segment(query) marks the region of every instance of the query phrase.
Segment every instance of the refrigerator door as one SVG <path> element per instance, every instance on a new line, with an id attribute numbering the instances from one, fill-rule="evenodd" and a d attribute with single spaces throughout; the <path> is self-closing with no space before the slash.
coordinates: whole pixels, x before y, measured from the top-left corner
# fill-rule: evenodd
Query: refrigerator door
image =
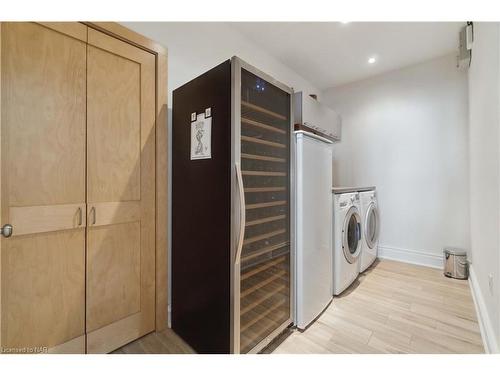
<path id="1" fill-rule="evenodd" d="M 235 285 L 235 307 L 234 326 L 238 337 L 234 338 L 236 352 L 245 353 L 258 351 L 291 322 L 291 203 L 290 199 L 291 195 L 291 90 L 285 90 L 265 75 L 237 59 L 236 63 L 241 67 L 236 74 L 241 85 L 235 85 L 239 95 L 238 107 L 235 131 L 239 131 L 239 141 L 235 151 L 236 178 L 235 185 L 241 187 L 235 193 L 234 205 L 243 205 L 244 212 L 233 210 L 234 217 L 244 221 L 244 226 L 235 224 L 234 228 L 241 228 L 235 239 L 236 254 L 234 276 L 239 285 Z M 241 162 L 241 172 L 237 171 Z"/>
<path id="2" fill-rule="evenodd" d="M 296 242 L 296 276 L 295 280 L 296 294 L 296 307 L 295 322 L 298 328 L 305 329 L 326 307 L 332 299 L 333 292 L 332 255 L 333 207 L 333 197 L 331 192 L 332 180 L 332 143 L 328 140 L 310 133 L 300 131 L 295 133 L 296 141 L 296 153 L 295 174 L 296 186 Z"/>

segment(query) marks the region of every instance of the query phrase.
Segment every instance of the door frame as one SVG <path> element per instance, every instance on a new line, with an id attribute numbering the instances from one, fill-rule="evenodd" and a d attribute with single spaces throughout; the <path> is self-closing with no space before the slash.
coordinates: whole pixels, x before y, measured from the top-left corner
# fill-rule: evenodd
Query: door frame
<path id="1" fill-rule="evenodd" d="M 156 159 L 155 178 L 155 206 L 156 210 L 155 215 L 155 328 L 157 332 L 166 329 L 168 325 L 168 258 L 167 254 L 168 236 L 168 130 L 167 63 L 167 49 L 159 44 L 115 22 L 80 22 L 84 25 L 149 52 L 155 56 L 155 67 L 155 154 Z M 38 22 L 43 26 L 74 36 L 74 27 L 77 22 Z M 0 22 L 0 77 L 2 72 L 1 59 L 2 22 Z M 0 187 L 6 182 L 1 179 L 1 170 L 6 160 L 0 160 Z M 2 203 L 0 194 L 0 213 L 7 209 Z M 1 255 L 0 257 L 0 303 L 1 299 Z M 0 117 L 0 156 L 1 152 L 1 115 Z M 1 79 L 0 81 L 0 115 L 1 113 Z M 0 304 L 0 331 L 2 310 Z"/>

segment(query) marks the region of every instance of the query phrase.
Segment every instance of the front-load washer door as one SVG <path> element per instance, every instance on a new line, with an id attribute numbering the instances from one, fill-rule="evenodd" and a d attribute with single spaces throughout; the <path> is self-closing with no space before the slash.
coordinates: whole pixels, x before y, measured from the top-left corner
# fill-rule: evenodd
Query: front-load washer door
<path id="1" fill-rule="evenodd" d="M 361 249 L 361 220 L 357 207 L 352 206 L 347 213 L 345 219 L 342 232 L 342 242 L 343 252 L 346 259 L 349 263 L 354 263 L 359 256 Z"/>
<path id="2" fill-rule="evenodd" d="M 364 231 L 365 239 L 367 244 L 370 249 L 373 249 L 378 240 L 379 232 L 379 218 L 378 209 L 375 203 L 373 201 L 369 206 L 365 216 Z"/>

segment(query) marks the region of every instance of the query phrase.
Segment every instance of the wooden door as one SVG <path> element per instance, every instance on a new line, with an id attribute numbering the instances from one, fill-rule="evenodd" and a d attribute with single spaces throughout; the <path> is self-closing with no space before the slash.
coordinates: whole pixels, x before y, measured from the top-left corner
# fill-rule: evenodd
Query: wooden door
<path id="1" fill-rule="evenodd" d="M 85 332 L 85 156 L 86 100 L 86 41 L 87 27 L 81 24 L 52 24 L 49 28 L 35 23 L 1 23 L 1 225 L 9 223 L 13 226 L 13 235 L 8 238 L 1 237 L 0 247 L 1 301 L 0 344 L 4 352 L 35 352 L 47 350 L 57 352 L 84 352 Z"/>
<path id="2" fill-rule="evenodd" d="M 88 33 L 87 68 L 87 186 L 88 217 L 87 258 L 87 351 L 91 353 L 108 352 L 155 329 L 155 73 L 155 57 L 148 52 L 89 28 Z"/>

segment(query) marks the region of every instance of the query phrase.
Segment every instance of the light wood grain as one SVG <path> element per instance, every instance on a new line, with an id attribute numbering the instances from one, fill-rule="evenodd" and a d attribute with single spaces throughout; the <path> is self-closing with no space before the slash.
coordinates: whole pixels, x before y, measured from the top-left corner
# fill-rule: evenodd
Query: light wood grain
<path id="1" fill-rule="evenodd" d="M 43 347 L 52 348 L 84 334 L 85 310 L 85 251 L 84 244 L 85 233 L 84 229 L 73 230 L 14 237 L 2 242 L 3 275 L 4 287 L 2 293 L 3 321 L 2 346 L 6 348 Z"/>
<path id="2" fill-rule="evenodd" d="M 15 229 L 12 235 L 14 236 L 63 230 L 72 229 L 86 226 L 85 204 L 69 204 L 65 205 L 40 206 L 22 207 L 10 207 L 10 222 Z"/>
<path id="3" fill-rule="evenodd" d="M 261 122 L 250 119 L 243 117 L 242 116 L 241 121 L 244 125 L 245 124 L 261 129 L 267 130 L 268 131 L 275 132 L 281 134 L 286 134 L 286 131 L 279 128 L 275 126 L 268 125 Z"/>
<path id="4" fill-rule="evenodd" d="M 287 118 L 286 116 L 282 115 L 254 104 L 245 101 L 241 101 L 242 106 L 248 110 L 250 110 L 260 112 L 280 120 L 286 120 Z"/>
<path id="5" fill-rule="evenodd" d="M 85 202 L 85 124 L 86 48 L 85 43 L 39 25 L 30 23 L 5 23 L 4 27 L 2 48 L 4 52 L 2 84 L 4 107 L 2 114 L 3 120 L 4 135 L 9 140 L 6 157 L 9 162 L 8 177 L 9 191 L 9 207 L 64 204 Z"/>
<path id="6" fill-rule="evenodd" d="M 92 28 L 110 35 L 118 39 L 154 53 L 166 57 L 167 53 L 167 49 L 158 43 L 146 37 L 115 22 L 83 22 L 87 25 Z"/>
<path id="7" fill-rule="evenodd" d="M 86 352 L 85 343 L 85 335 L 77 337 L 66 342 L 53 347 L 48 349 L 47 352 L 50 354 L 81 354 Z"/>
<path id="8" fill-rule="evenodd" d="M 360 276 L 357 282 L 334 300 L 327 310 L 304 332 L 295 331 L 275 349 L 273 353 L 295 353 L 299 352 L 312 353 L 483 353 L 484 351 L 470 291 L 467 281 L 450 279 L 443 276 L 441 271 L 435 269 L 384 260 L 377 263 Z"/>
<path id="9" fill-rule="evenodd" d="M 247 245 L 252 243 L 266 239 L 268 239 L 278 235 L 286 233 L 287 229 L 281 229 L 262 234 L 247 238 L 244 240 L 243 245 Z"/>
<path id="10" fill-rule="evenodd" d="M 56 31 L 67 35 L 80 40 L 87 43 L 87 26 L 81 23 L 75 22 L 39 22 L 39 24 Z"/>
<path id="11" fill-rule="evenodd" d="M 155 332 L 147 335 L 124 346 L 112 353 L 114 354 L 195 354 L 195 351 L 170 329 L 167 329 L 160 332 Z"/>
<path id="12" fill-rule="evenodd" d="M 377 263 L 361 276 L 359 281 L 334 300 L 324 313 L 303 332 L 294 330 L 281 343 L 269 345 L 275 354 L 282 354 L 381 353 L 391 354 L 416 353 L 484 353 L 476 316 L 467 321 L 460 317 L 459 309 L 472 304 L 472 299 L 467 282 L 445 278 L 439 270 L 384 260 Z M 168 329 L 159 335 L 170 338 L 168 342 L 161 344 L 156 336 L 148 335 L 120 349 L 117 353 L 183 353 L 185 344 Z M 415 296 L 415 301 L 401 301 L 397 295 L 393 300 L 391 296 L 397 292 L 403 293 L 409 290 L 410 296 L 413 291 L 420 291 Z M 262 303 L 268 296 L 276 294 L 276 288 L 264 294 L 266 286 L 259 285 L 262 296 L 255 304 Z M 446 301 L 436 302 L 433 297 L 445 289 L 449 290 Z M 429 303 L 432 307 L 423 308 L 420 302 L 424 297 L 428 297 Z M 244 340 L 251 342 L 252 336 L 242 336 Z M 258 329 L 265 330 L 265 324 L 261 324 Z M 391 276 L 381 280 L 380 275 Z M 454 306 L 457 310 L 450 310 L 448 306 Z M 246 324 L 253 323 L 251 317 Z"/>
<path id="13" fill-rule="evenodd" d="M 140 170 L 139 165 L 141 149 L 140 128 L 141 101 L 140 103 L 141 67 L 139 63 L 89 45 L 88 50 L 88 97 L 87 101 L 88 115 L 87 151 L 88 155 L 88 203 L 98 202 L 131 201 L 140 199 Z"/>
<path id="14" fill-rule="evenodd" d="M 242 262 L 246 262 L 257 257 L 264 255 L 289 245 L 289 242 L 283 242 L 285 243 L 280 243 L 275 245 L 267 246 L 263 248 L 243 256 L 242 257 Z"/>
<path id="15" fill-rule="evenodd" d="M 241 154 L 241 158 L 246 159 L 254 160 L 267 161 L 283 163 L 286 163 L 286 159 L 284 158 L 271 157 L 269 156 L 259 155 L 243 153 Z"/>
<path id="16" fill-rule="evenodd" d="M 89 28 L 88 41 L 88 133 L 87 140 L 88 162 L 88 190 L 89 222 L 87 272 L 87 330 L 87 351 L 92 352 L 108 352 L 155 329 L 155 156 L 155 123 L 156 119 L 155 82 L 155 58 L 153 54 Z M 110 273 L 104 268 L 105 264 L 113 269 Z"/>
<path id="17" fill-rule="evenodd" d="M 84 22 L 88 27 L 152 53 L 155 57 L 156 67 L 155 83 L 156 89 L 156 122 L 155 126 L 156 136 L 156 261 L 156 330 L 164 330 L 167 326 L 168 277 L 167 272 L 168 267 L 167 260 L 167 231 L 163 229 L 168 227 L 168 197 L 167 193 L 168 187 L 168 156 L 167 119 L 168 115 L 167 94 L 167 48 L 117 23 L 111 22 Z"/>
<path id="18" fill-rule="evenodd" d="M 125 201 L 123 202 L 104 202 L 92 203 L 88 205 L 87 220 L 90 227 L 135 222 L 140 220 L 141 216 L 141 206 L 140 201 Z"/>
<path id="19" fill-rule="evenodd" d="M 141 268 L 140 259 L 141 255 L 140 236 L 140 223 L 136 222 L 106 227 L 100 227 L 90 228 L 88 232 L 87 257 L 87 333 L 140 311 L 140 284 Z"/>
<path id="20" fill-rule="evenodd" d="M 286 145 L 282 143 L 272 142 L 274 141 L 269 141 L 258 138 L 247 136 L 241 136 L 241 140 L 243 141 L 250 142 L 263 145 L 279 148 L 286 148 Z"/>
<path id="21" fill-rule="evenodd" d="M 87 353 L 92 354 L 97 354 L 108 353 L 144 335 L 144 330 L 142 327 L 143 318 L 141 313 L 137 313 L 113 322 L 97 330 L 87 333 Z"/>
<path id="22" fill-rule="evenodd" d="M 167 57 L 166 53 L 156 55 L 156 93 L 157 97 L 156 112 L 157 116 L 156 121 L 156 331 L 159 332 L 165 330 L 168 324 L 168 258 L 167 254 L 168 240 L 168 230 L 169 226 L 168 217 L 168 177 L 169 173 L 168 162 L 168 125 L 167 121 L 168 117 L 167 92 Z"/>
<path id="23" fill-rule="evenodd" d="M 285 172 L 264 171 L 257 171 L 243 170 L 242 173 L 243 176 L 267 176 L 282 177 L 287 176 L 287 173 Z"/>
<path id="24" fill-rule="evenodd" d="M 270 207 L 278 206 L 282 206 L 286 204 L 288 202 L 284 200 L 279 200 L 281 201 L 275 201 L 259 203 L 245 205 L 247 210 L 256 209 Z"/>
<path id="25" fill-rule="evenodd" d="M 95 331 L 93 337 L 99 337 L 98 344 L 91 340 L 90 346 L 98 351 L 108 351 L 124 343 L 119 340 L 105 342 L 107 332 L 112 336 L 123 337 L 113 331 L 118 328 L 135 334 L 127 337 L 127 342 L 155 328 L 155 297 L 156 293 L 157 330 L 166 326 L 167 302 L 166 230 L 158 231 L 155 245 L 155 214 L 161 219 L 161 228 L 167 228 L 167 128 L 156 126 L 156 121 L 166 123 L 167 99 L 166 92 L 167 60 L 166 49 L 154 42 L 116 23 L 88 23 L 42 22 L 38 24 L 14 23 L 0 23 L 0 71 L 2 78 L 0 82 L 0 132 L 1 138 L 0 193 L 0 210 L 3 223 L 9 222 L 11 209 L 14 222 L 20 231 L 14 228 L 14 235 L 24 239 L 36 237 L 26 232 L 42 232 L 40 238 L 50 234 L 49 230 L 57 230 L 61 236 L 69 226 L 61 214 L 69 207 L 80 207 L 85 201 L 85 146 L 86 58 L 87 24 L 92 28 L 89 32 L 91 45 L 103 51 L 107 50 L 140 65 L 141 87 L 140 104 L 140 181 L 150 181 L 146 186 L 140 186 L 140 198 L 141 244 L 156 251 L 141 251 L 141 264 L 146 265 L 140 281 L 144 299 L 137 330 L 111 323 L 109 330 Z M 109 212 L 98 225 L 103 226 L 120 221 L 130 222 L 136 213 L 128 207 L 125 211 L 134 215 L 117 219 L 123 208 L 107 206 Z M 70 352 L 81 350 L 82 335 L 48 347 L 49 352 Z M 0 283 L 0 346 L 5 345 L 4 322 L 10 308 L 5 303 L 5 283 Z M 11 162 L 12 143 L 16 144 L 16 163 Z M 0 280 L 4 279 L 4 262 L 0 256 Z M 9 138 L 9 126 L 14 123 L 16 127 Z M 41 213 L 44 219 L 33 217 L 33 213 Z M 1 243 L 2 255 L 9 248 Z M 118 204 L 124 198 L 118 191 Z M 92 202 L 97 205 L 116 202 Z M 155 194 L 160 198 L 155 208 Z M 161 177 L 155 183 L 155 172 Z M 51 215 L 50 207 L 57 206 Z M 13 116 L 6 122 L 6 114 Z M 14 164 L 17 168 L 9 172 Z M 85 213 L 82 221 L 85 226 Z M 156 140 L 159 147 L 155 150 Z"/>
<path id="26" fill-rule="evenodd" d="M 281 256 L 271 261 L 266 262 L 256 267 L 255 267 L 249 271 L 243 271 L 241 277 L 241 281 L 245 280 L 254 275 L 273 267 L 278 264 L 283 263 L 287 260 L 285 256 Z"/>
<path id="27" fill-rule="evenodd" d="M 4 348 L 29 348 L 44 346 L 50 351 L 67 346 L 70 341 L 84 335 L 85 291 L 85 229 L 72 229 L 78 221 L 77 210 L 85 201 L 85 130 L 86 70 L 85 43 L 63 32 L 32 23 L 1 23 L 1 30 L 1 197 L 1 223 L 14 222 L 14 237 L 1 239 L 1 287 L 0 345 Z M 44 218 L 34 217 L 39 214 Z"/>
<path id="28" fill-rule="evenodd" d="M 246 227 L 248 227 L 256 225 L 260 225 L 260 224 L 272 222 L 286 219 L 286 215 L 276 215 L 278 216 L 267 217 L 250 221 L 247 221 L 245 224 Z"/>

